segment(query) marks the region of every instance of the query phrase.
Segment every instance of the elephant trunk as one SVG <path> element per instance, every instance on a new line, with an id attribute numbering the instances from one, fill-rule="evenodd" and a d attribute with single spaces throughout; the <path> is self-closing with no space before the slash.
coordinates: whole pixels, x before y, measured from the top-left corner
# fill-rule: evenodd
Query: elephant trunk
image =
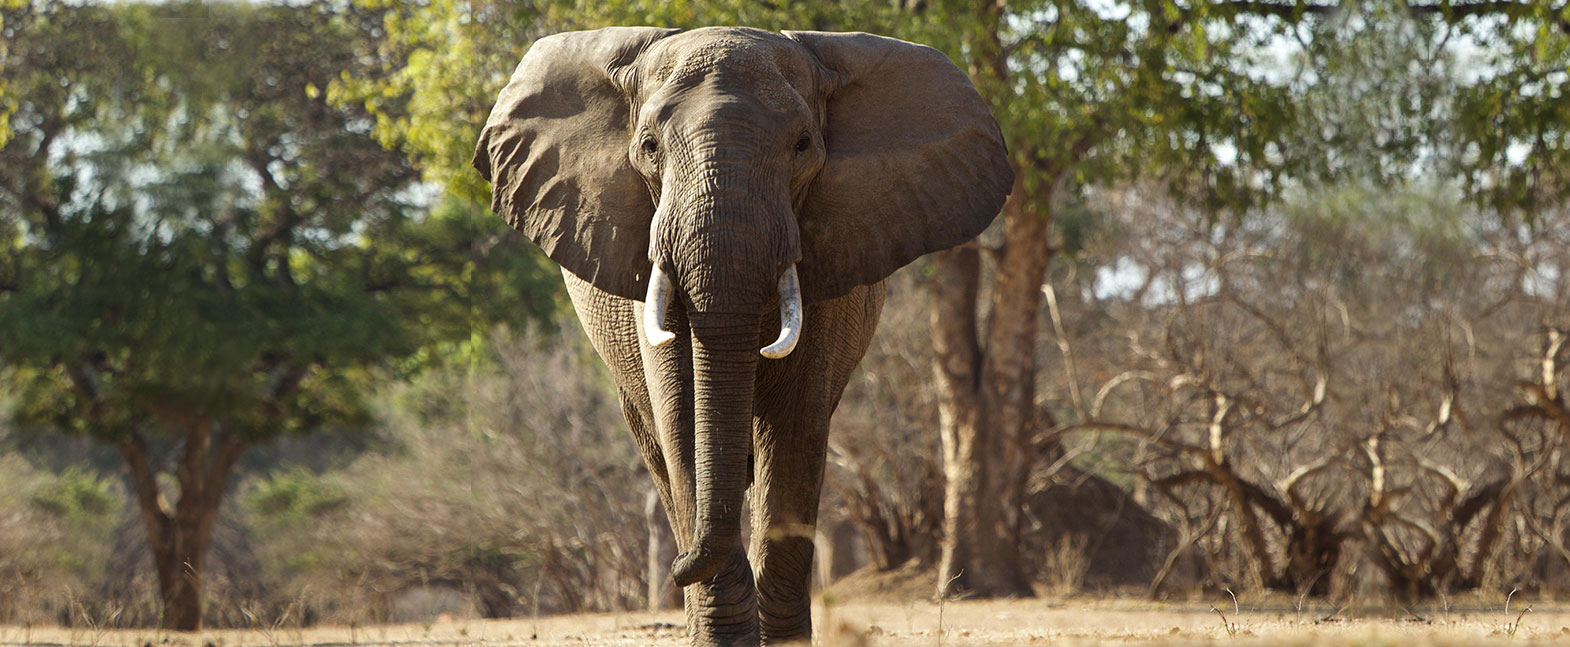
<path id="1" fill-rule="evenodd" d="M 692 358 L 694 422 L 694 504 L 693 535 L 686 551 L 672 565 L 673 580 L 680 587 L 706 580 L 718 573 L 739 546 L 743 496 L 749 481 L 754 399 L 763 315 L 780 293 L 781 275 L 800 258 L 796 220 L 784 191 L 756 185 L 752 152 L 730 148 L 694 146 L 692 163 L 671 170 L 659 200 L 666 205 L 652 228 L 650 258 L 671 273 L 672 289 L 680 289 L 687 308 Z M 789 334 L 785 344 L 771 352 L 782 352 L 795 341 Z M 661 295 L 651 292 L 657 310 Z M 791 285 L 798 283 L 795 272 L 789 272 Z M 695 141 L 722 140 L 695 136 Z"/>
<path id="2" fill-rule="evenodd" d="M 672 567 L 672 579 L 680 587 L 712 578 L 729 558 L 740 540 L 741 507 L 748 478 L 755 372 L 758 359 L 759 324 L 757 314 L 691 312 L 690 317 L 694 381 L 695 445 L 695 514 L 694 535 L 688 551 L 678 556 Z"/>

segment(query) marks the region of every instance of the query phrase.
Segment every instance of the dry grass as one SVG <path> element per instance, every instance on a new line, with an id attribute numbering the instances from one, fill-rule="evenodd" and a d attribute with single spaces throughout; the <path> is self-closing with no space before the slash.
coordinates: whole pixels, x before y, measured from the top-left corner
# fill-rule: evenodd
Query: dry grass
<path id="1" fill-rule="evenodd" d="M 1570 608 L 1542 609 L 1526 614 L 1513 632 L 1516 611 L 1507 618 L 1502 609 L 1436 613 L 1426 619 L 1365 617 L 1321 619 L 1328 611 L 1250 611 L 1246 601 L 1241 613 L 1227 613 L 1228 629 L 1206 603 L 1159 604 L 1119 600 L 1074 600 L 1064 601 L 1030 600 L 946 603 L 940 628 L 936 603 L 850 602 L 817 607 L 821 645 L 906 647 L 994 645 L 1089 645 L 1139 643 L 1155 645 L 1394 645 L 1562 644 L 1570 639 Z M 252 647 L 430 645 L 566 645 L 678 647 L 687 644 L 680 612 L 642 613 L 594 614 L 497 621 L 451 620 L 419 624 L 267 630 L 222 630 L 193 635 L 170 634 L 154 630 L 92 631 L 51 628 L 0 627 L 0 645 L 42 645 L 52 647 Z"/>

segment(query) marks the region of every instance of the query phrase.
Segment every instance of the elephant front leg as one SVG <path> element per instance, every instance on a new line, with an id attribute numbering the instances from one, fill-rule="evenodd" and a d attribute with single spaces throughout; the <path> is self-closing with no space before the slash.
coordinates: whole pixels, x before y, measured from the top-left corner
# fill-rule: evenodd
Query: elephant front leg
<path id="1" fill-rule="evenodd" d="M 760 368 L 759 395 L 755 403 L 752 551 L 757 581 L 761 639 L 765 645 L 806 644 L 812 639 L 811 583 L 815 533 L 827 451 L 830 418 L 856 364 L 869 345 L 882 304 L 883 284 L 858 288 L 848 296 L 809 306 L 798 351 L 782 360 L 764 363 Z"/>
<path id="2" fill-rule="evenodd" d="M 815 530 L 826 446 L 826 433 L 805 429 L 773 428 L 760 424 L 760 440 L 772 437 L 770 442 L 760 443 L 753 496 L 752 552 L 757 583 L 761 638 L 763 645 L 809 644 L 812 636 L 811 603 L 811 583 Z"/>
<path id="3" fill-rule="evenodd" d="M 756 590 L 752 571 L 744 548 L 737 546 L 726 563 L 714 577 L 685 587 L 684 592 L 689 634 L 695 647 L 754 647 L 760 644 L 759 621 Z"/>

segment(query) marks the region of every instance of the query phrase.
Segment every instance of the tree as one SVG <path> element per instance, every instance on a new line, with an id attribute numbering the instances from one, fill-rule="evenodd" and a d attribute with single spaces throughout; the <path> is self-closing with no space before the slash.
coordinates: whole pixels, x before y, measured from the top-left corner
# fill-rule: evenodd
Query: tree
<path id="1" fill-rule="evenodd" d="M 520 321 L 552 311 L 553 298 L 526 292 L 542 278 L 532 257 L 481 248 L 489 234 L 472 228 L 476 212 L 451 205 L 424 218 L 416 201 L 418 175 L 400 153 L 383 149 L 366 134 L 371 118 L 361 110 L 329 105 L 321 92 L 344 70 L 354 68 L 371 44 L 365 16 L 330 6 L 171 5 L 91 6 L 38 3 L 4 13 L 10 54 L 3 78 L 21 97 L 9 123 L 16 136 L 0 152 L 0 203 L 18 217 L 3 230 L 9 256 L 0 295 L 0 354 L 6 385 L 20 394 L 16 419 L 24 426 L 85 435 L 112 445 L 123 458 L 154 557 L 166 629 L 200 628 L 203 561 L 213 524 L 236 464 L 247 449 L 270 438 L 365 424 L 370 416 L 360 395 L 379 378 L 406 373 L 499 321 Z"/>
<path id="2" fill-rule="evenodd" d="M 1276 142 L 1297 122 L 1289 85 L 1263 79 L 1260 47 L 1310 30 L 1309 18 L 1330 8 L 1310 3 L 1117 3 L 1102 8 L 1068 1 L 1021 5 L 984 3 L 952 7 L 940 3 L 926 10 L 927 30 L 967 67 L 998 115 L 1008 138 L 1019 180 L 1001 215 L 1001 232 L 968 246 L 935 255 L 933 262 L 935 373 L 939 390 L 946 477 L 944 544 L 938 584 L 940 594 L 1029 595 L 1031 590 L 1020 556 L 1026 478 L 1037 461 L 1058 451 L 1032 443 L 1043 413 L 1037 402 L 1035 349 L 1043 300 L 1042 282 L 1054 256 L 1054 218 L 1083 186 L 1127 176 L 1136 169 L 1170 178 L 1172 188 L 1217 210 L 1244 211 L 1279 188 L 1282 153 Z M 990 281 L 984 280 L 984 258 L 995 268 Z M 1066 244 L 1074 245 L 1075 229 L 1060 233 Z"/>

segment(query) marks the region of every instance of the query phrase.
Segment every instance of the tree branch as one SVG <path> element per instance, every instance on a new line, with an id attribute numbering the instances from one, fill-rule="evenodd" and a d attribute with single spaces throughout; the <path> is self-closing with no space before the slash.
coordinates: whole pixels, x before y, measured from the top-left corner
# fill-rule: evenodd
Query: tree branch
<path id="1" fill-rule="evenodd" d="M 167 532 L 170 521 L 170 511 L 160 494 L 156 475 L 159 470 L 153 465 L 147 442 L 139 431 L 133 429 L 121 440 L 115 444 L 115 448 L 124 458 L 137 502 L 152 537 L 156 539 L 163 538 Z"/>
<path id="2" fill-rule="evenodd" d="M 204 478 L 210 486 L 204 494 L 205 499 L 202 503 L 207 507 L 216 507 L 220 501 L 234 466 L 249 446 L 237 433 L 229 431 L 224 433 L 222 439 L 209 462 L 207 473 Z"/>

